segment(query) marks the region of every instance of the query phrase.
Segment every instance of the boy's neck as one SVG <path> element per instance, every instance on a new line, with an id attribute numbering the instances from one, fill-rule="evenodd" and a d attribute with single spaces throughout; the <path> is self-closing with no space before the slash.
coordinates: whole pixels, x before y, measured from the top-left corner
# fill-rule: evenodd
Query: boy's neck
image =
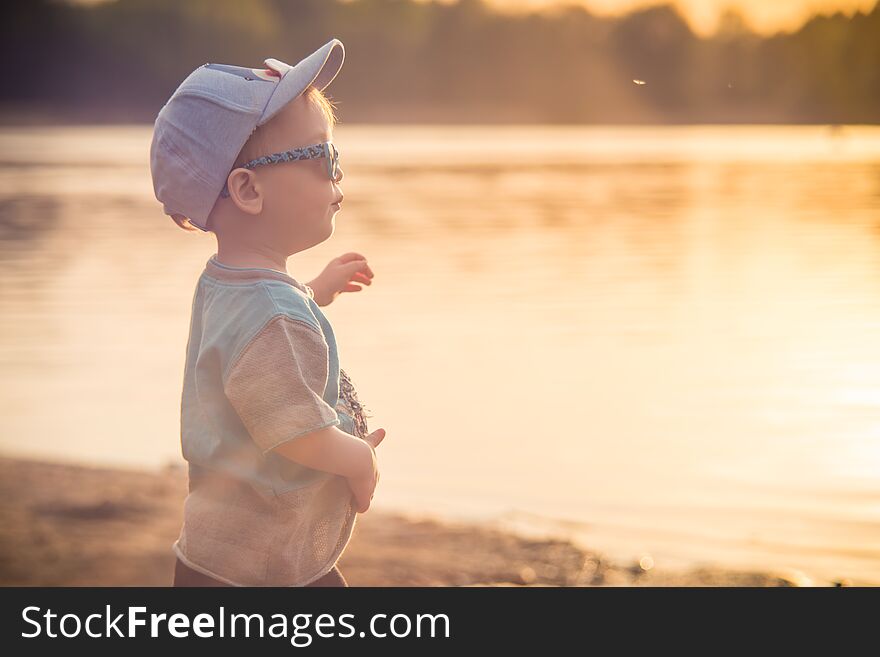
<path id="1" fill-rule="evenodd" d="M 210 256 L 205 265 L 205 273 L 211 277 L 216 279 L 234 282 L 262 280 L 267 279 L 284 281 L 294 286 L 308 296 L 314 298 L 309 286 L 300 282 L 292 276 L 273 267 L 261 267 L 253 265 L 233 265 L 220 261 L 216 253 Z"/>
<path id="2" fill-rule="evenodd" d="M 268 249 L 264 250 L 248 248 L 224 249 L 219 243 L 216 258 L 221 264 L 233 267 L 252 267 L 272 269 L 289 275 L 286 268 L 286 257 L 279 253 L 274 252 Z"/>

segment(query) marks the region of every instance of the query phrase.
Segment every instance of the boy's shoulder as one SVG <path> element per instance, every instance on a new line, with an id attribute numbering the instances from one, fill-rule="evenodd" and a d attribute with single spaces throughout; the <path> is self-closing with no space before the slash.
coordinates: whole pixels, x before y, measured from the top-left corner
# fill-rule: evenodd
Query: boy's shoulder
<path id="1" fill-rule="evenodd" d="M 309 324 L 317 331 L 322 331 L 322 324 L 308 294 L 284 281 L 264 279 L 247 283 L 231 283 L 227 281 L 219 281 L 204 273 L 202 279 L 206 287 L 206 297 L 211 297 L 205 320 L 223 324 L 239 324 L 257 329 L 272 319 L 280 315 Z"/>
<path id="2" fill-rule="evenodd" d="M 214 351 L 220 360 L 222 377 L 225 381 L 231 367 L 244 350 L 269 328 L 271 323 L 279 319 L 292 321 L 292 336 L 302 336 L 303 342 L 309 342 L 308 332 L 317 334 L 323 344 L 328 346 L 335 341 L 326 329 L 327 323 L 309 296 L 297 288 L 283 281 L 271 280 L 259 280 L 247 284 L 219 281 L 203 275 L 199 287 L 203 300 L 199 314 L 200 351 L 207 349 Z M 308 333 L 302 334 L 298 332 L 297 327 Z"/>

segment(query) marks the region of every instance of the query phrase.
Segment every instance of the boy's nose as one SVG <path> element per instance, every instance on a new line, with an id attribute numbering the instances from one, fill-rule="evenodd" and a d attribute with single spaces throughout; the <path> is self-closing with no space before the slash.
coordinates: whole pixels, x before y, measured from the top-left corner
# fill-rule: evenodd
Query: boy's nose
<path id="1" fill-rule="evenodd" d="M 337 166 L 337 172 L 336 183 L 341 182 L 344 176 L 344 174 L 343 170 L 341 166 Z"/>

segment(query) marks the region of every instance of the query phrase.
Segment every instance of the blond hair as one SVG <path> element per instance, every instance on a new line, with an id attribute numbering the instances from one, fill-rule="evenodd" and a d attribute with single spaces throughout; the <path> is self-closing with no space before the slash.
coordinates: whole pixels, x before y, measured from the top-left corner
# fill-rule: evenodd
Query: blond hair
<path id="1" fill-rule="evenodd" d="M 272 147 L 264 142 L 264 132 L 257 128 L 251 135 L 240 151 L 232 167 L 233 169 L 252 159 L 268 154 L 267 149 Z M 302 93 L 322 111 L 332 131 L 338 121 L 333 102 L 317 87 L 310 85 Z M 173 214 L 172 219 L 177 225 L 186 230 L 198 232 L 199 229 L 192 225 L 188 218 L 179 214 Z M 210 232 L 211 228 L 209 216 L 206 227 Z"/>

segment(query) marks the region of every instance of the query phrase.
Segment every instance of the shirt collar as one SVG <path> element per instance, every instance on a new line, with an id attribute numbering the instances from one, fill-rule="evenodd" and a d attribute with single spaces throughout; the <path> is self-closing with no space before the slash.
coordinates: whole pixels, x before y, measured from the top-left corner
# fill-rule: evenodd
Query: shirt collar
<path id="1" fill-rule="evenodd" d="M 237 267 L 224 264 L 219 261 L 216 253 L 210 256 L 205 266 L 205 273 L 213 278 L 225 281 L 240 282 L 270 279 L 286 282 L 294 286 L 307 295 L 310 296 L 308 287 L 298 281 L 287 273 L 272 269 L 256 267 Z"/>

